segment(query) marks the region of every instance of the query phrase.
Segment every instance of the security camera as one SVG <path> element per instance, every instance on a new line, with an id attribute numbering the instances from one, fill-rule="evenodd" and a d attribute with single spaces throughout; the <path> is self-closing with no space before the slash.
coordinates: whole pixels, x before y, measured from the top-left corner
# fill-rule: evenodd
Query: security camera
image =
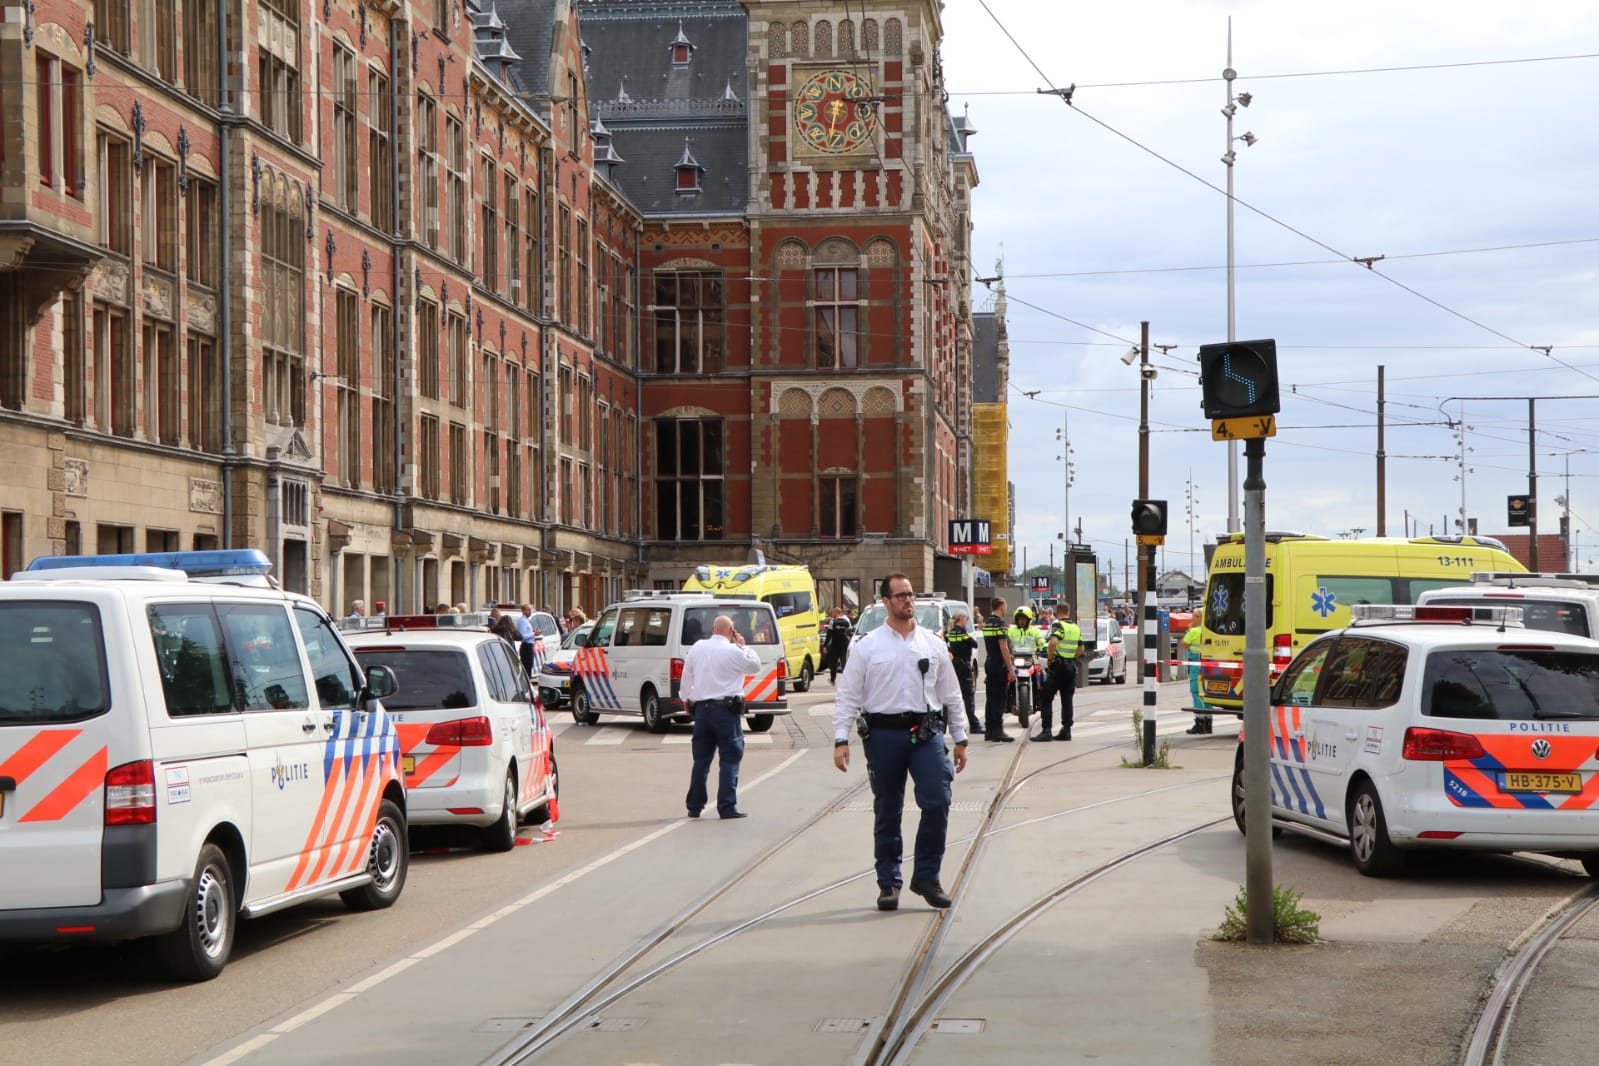
<path id="1" fill-rule="evenodd" d="M 1136 347 L 1132 347 L 1120 358 L 1124 365 L 1131 365 L 1140 358 L 1140 350 Z"/>

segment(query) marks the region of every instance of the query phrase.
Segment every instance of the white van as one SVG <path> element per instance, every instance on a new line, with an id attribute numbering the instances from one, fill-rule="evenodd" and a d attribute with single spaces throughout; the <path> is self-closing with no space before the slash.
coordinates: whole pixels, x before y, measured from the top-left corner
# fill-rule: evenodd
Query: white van
<path id="1" fill-rule="evenodd" d="M 691 722 L 691 709 L 680 699 L 679 690 L 687 649 L 711 634 L 715 617 L 726 614 L 760 660 L 760 670 L 744 679 L 744 696 L 748 728 L 756 733 L 771 729 L 775 715 L 788 713 L 785 686 L 788 675 L 776 614 L 767 602 L 694 592 L 629 590 L 622 602 L 606 607 L 574 659 L 571 702 L 574 719 L 590 725 L 603 713 L 640 716 L 652 732 L 665 732 L 672 721 Z"/>
<path id="2" fill-rule="evenodd" d="M 1529 628 L 1559 632 L 1599 639 L 1599 574 L 1481 572 L 1472 574 L 1472 584 L 1427 591 L 1418 598 L 1418 604 L 1458 606 L 1513 606 L 1521 609 L 1523 625 Z"/>
<path id="3" fill-rule="evenodd" d="M 265 554 L 247 550 L 44 559 L 0 585 L 0 656 L 7 678 L 0 695 L 0 943 L 55 943 L 152 937 L 169 972 L 186 979 L 214 978 L 228 962 L 238 916 L 252 917 L 334 892 L 355 910 L 388 907 L 401 894 L 407 871 L 407 828 L 397 735 L 378 699 L 395 689 L 387 670 L 364 673 L 316 602 L 271 587 Z M 213 572 L 207 579 L 164 567 L 188 565 Z"/>

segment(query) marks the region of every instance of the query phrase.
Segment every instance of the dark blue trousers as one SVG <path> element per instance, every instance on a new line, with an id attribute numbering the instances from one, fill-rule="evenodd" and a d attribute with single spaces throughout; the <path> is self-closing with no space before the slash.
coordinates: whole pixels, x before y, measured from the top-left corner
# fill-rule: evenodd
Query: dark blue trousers
<path id="1" fill-rule="evenodd" d="M 913 781 L 915 800 L 921 812 L 915 843 L 913 881 L 938 881 L 945 847 L 949 812 L 952 801 L 953 764 L 942 735 L 913 745 L 908 730 L 873 728 L 864 743 L 869 779 L 874 797 L 874 836 L 876 876 L 879 887 L 902 885 L 903 841 L 902 822 L 907 776 Z"/>
<path id="2" fill-rule="evenodd" d="M 699 813 L 707 803 L 707 783 L 712 758 L 719 755 L 719 783 L 717 799 L 717 809 L 724 813 L 736 808 L 739 771 L 745 747 L 741 712 L 728 705 L 704 704 L 696 708 L 693 721 L 692 748 L 693 761 L 690 784 L 686 798 L 686 807 L 690 812 Z"/>

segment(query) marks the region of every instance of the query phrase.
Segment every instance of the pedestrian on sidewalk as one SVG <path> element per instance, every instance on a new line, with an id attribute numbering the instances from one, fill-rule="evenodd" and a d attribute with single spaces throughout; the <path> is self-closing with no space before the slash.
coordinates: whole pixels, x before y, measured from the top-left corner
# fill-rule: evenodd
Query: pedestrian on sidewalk
<path id="1" fill-rule="evenodd" d="M 879 910 L 896 910 L 901 889 L 903 857 L 903 812 L 908 775 L 914 786 L 914 796 L 921 813 L 915 841 L 913 875 L 908 887 L 935 908 L 947 908 L 952 904 L 940 881 L 954 777 L 967 763 L 967 733 L 960 690 L 948 652 L 936 634 L 916 625 L 914 588 L 907 575 L 898 572 L 883 579 L 878 590 L 887 613 L 886 622 L 864 637 L 852 653 L 836 689 L 834 766 L 846 773 L 850 762 L 848 734 L 853 724 L 861 731 L 869 779 L 874 797 L 874 848 Z M 944 739 L 945 723 L 954 742 L 953 759 Z"/>
<path id="2" fill-rule="evenodd" d="M 744 711 L 743 678 L 759 670 L 761 663 L 756 653 L 747 646 L 728 615 L 718 615 L 713 622 L 712 635 L 690 647 L 685 658 L 680 687 L 681 696 L 693 713 L 692 755 L 693 761 L 686 803 L 688 816 L 697 819 L 708 801 L 708 776 L 712 756 L 719 756 L 718 812 L 722 819 L 744 818 L 747 814 L 737 806 L 737 786 L 744 745 L 742 724 Z"/>

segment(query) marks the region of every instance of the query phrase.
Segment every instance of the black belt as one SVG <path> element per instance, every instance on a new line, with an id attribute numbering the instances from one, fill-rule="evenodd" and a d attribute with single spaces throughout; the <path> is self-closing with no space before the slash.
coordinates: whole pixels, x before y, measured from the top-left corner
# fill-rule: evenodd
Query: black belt
<path id="1" fill-rule="evenodd" d="M 881 714 L 867 713 L 864 716 L 868 726 L 872 728 L 909 730 L 913 725 L 921 724 L 926 718 L 926 714 L 909 713 Z"/>
<path id="2" fill-rule="evenodd" d="M 694 705 L 696 708 L 700 706 L 722 706 L 733 707 L 742 705 L 744 701 L 742 696 L 727 696 L 695 701 Z"/>

